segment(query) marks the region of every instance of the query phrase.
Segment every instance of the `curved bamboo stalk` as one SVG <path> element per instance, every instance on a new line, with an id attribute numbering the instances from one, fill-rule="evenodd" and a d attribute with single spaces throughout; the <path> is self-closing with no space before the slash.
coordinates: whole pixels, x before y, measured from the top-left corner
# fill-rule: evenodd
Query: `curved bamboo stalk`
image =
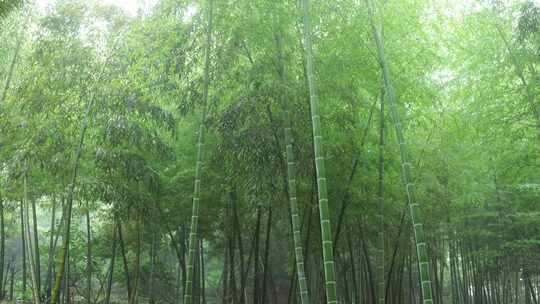
<path id="1" fill-rule="evenodd" d="M 14 72 L 14 69 L 16 65 L 19 56 L 20 48 L 21 48 L 23 35 L 20 33 L 18 38 L 14 52 L 12 59 L 10 63 L 8 72 L 0 100 L 0 104 L 1 106 L 4 102 L 6 98 Z"/>

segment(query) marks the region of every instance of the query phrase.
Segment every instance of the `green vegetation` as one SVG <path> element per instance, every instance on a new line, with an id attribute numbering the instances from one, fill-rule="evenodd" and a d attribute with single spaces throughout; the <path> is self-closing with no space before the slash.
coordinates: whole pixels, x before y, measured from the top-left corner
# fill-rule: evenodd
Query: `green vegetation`
<path id="1" fill-rule="evenodd" d="M 269 303 L 440 304 L 539 304 L 540 289 L 540 3 L 532 0 L 492 1 L 381 0 L 289 1 L 251 0 L 158 0 L 133 15 L 105 0 L 0 1 L 0 302 L 61 303 L 183 303 L 265 304 Z"/>

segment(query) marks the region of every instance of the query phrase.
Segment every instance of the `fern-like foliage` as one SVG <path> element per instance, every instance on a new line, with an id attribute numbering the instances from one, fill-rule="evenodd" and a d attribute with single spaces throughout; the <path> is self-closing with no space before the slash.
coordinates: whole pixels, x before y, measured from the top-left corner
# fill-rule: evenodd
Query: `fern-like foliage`
<path id="1" fill-rule="evenodd" d="M 23 5 L 23 0 L 0 0 L 0 19 L 6 17 L 10 12 L 19 7 Z"/>

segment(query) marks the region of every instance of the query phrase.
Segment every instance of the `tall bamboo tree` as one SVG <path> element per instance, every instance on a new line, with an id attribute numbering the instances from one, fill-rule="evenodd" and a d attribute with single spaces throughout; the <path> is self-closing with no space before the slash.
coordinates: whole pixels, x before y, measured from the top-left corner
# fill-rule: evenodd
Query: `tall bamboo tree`
<path id="1" fill-rule="evenodd" d="M 114 270 L 115 261 L 116 257 L 117 243 L 117 229 L 120 227 L 116 224 L 117 220 L 115 219 L 113 226 L 113 230 L 112 233 L 113 237 L 112 242 L 112 246 L 111 259 L 109 269 L 109 275 L 107 279 L 107 286 L 104 303 L 106 304 L 110 304 L 110 299 L 113 282 Z"/>
<path id="2" fill-rule="evenodd" d="M 402 175 L 407 195 L 410 214 L 415 235 L 416 247 L 417 251 L 423 302 L 425 304 L 433 304 L 432 294 L 427 246 L 425 239 L 423 225 L 423 218 L 419 204 L 416 199 L 415 188 L 414 182 L 412 178 L 411 165 L 398 110 L 397 108 L 395 92 L 392 83 L 389 68 L 385 56 L 384 43 L 380 28 L 375 24 L 373 4 L 371 0 L 367 0 L 369 13 L 369 17 L 373 34 L 377 49 L 377 53 L 383 76 L 385 91 L 389 102 L 391 118 L 392 118 L 399 147 L 401 159 Z"/>
<path id="3" fill-rule="evenodd" d="M 33 300 L 35 304 L 40 304 L 39 286 L 37 278 L 36 263 L 35 255 L 32 237 L 30 231 L 29 206 L 29 199 L 27 181 L 27 166 L 24 175 L 23 185 L 24 191 L 24 199 L 23 218 L 23 222 L 26 234 L 26 247 L 27 253 L 28 263 L 30 267 L 30 271 L 32 286 L 32 290 Z"/>
<path id="4" fill-rule="evenodd" d="M 202 173 L 204 157 L 204 148 L 205 140 L 204 136 L 205 130 L 205 124 L 207 111 L 208 95 L 210 80 L 209 72 L 210 66 L 210 56 L 212 40 L 213 10 L 213 0 L 209 0 L 207 36 L 205 50 L 204 84 L 203 85 L 203 103 L 198 134 L 197 151 L 197 157 L 193 198 L 192 213 L 188 249 L 187 270 L 185 282 L 184 304 L 191 304 L 193 299 L 194 260 L 198 256 L 196 255 L 198 244 L 198 223 L 200 199 L 200 193 Z"/>
<path id="5" fill-rule="evenodd" d="M 4 271 L 5 253 L 5 242 L 6 238 L 5 231 L 4 205 L 2 194 L 0 191 L 0 300 L 3 300 L 5 296 Z M 6 277 L 7 279 L 7 274 Z"/>
<path id="6" fill-rule="evenodd" d="M 287 182 L 290 206 L 293 237 L 296 265 L 296 269 L 300 294 L 302 304 L 306 304 L 310 303 L 305 270 L 302 240 L 301 227 L 297 199 L 296 170 L 295 156 L 293 150 L 294 138 L 292 132 L 292 125 L 290 115 L 290 109 L 287 98 L 286 85 L 287 81 L 286 77 L 284 59 L 282 38 L 280 32 L 276 36 L 278 51 L 278 70 L 281 83 L 283 87 L 280 91 L 281 104 L 284 111 L 286 152 L 287 172 Z"/>
<path id="7" fill-rule="evenodd" d="M 22 255 L 21 253 L 22 271 L 22 291 L 24 295 L 26 293 L 27 281 L 27 275 L 26 254 L 27 256 L 26 247 L 26 242 L 27 242 L 25 233 L 24 216 L 24 204 L 22 199 L 20 202 L 20 215 L 21 233 Z"/>
<path id="8" fill-rule="evenodd" d="M 85 214 L 86 224 L 86 240 L 87 250 L 86 254 L 87 262 L 86 268 L 87 282 L 87 291 L 86 289 L 87 304 L 91 304 L 92 286 L 92 245 L 91 232 L 90 211 L 88 201 L 86 203 L 86 210 Z"/>
<path id="9" fill-rule="evenodd" d="M 337 303 L 337 293 L 332 240 L 330 217 L 330 213 L 328 203 L 327 186 L 325 164 L 324 160 L 323 141 L 319 108 L 318 91 L 315 76 L 312 44 L 311 35 L 311 28 L 309 12 L 309 0 L 302 0 L 303 12 L 303 24 L 304 30 L 303 34 L 306 63 L 306 68 L 310 99 L 311 111 L 311 117 L 314 141 L 314 151 L 318 190 L 321 231 L 325 279 L 326 299 L 328 304 Z"/>
<path id="10" fill-rule="evenodd" d="M 72 210 L 75 190 L 83 152 L 86 135 L 90 124 L 91 116 L 95 101 L 94 92 L 90 90 L 89 86 L 81 94 L 82 99 L 87 98 L 82 124 L 78 141 L 77 149 L 75 153 L 73 168 L 67 195 L 64 213 L 64 226 L 62 250 L 60 254 L 59 265 L 55 280 L 54 287 L 52 291 L 51 300 L 50 304 L 57 304 L 61 289 L 62 281 L 66 271 L 66 262 L 68 255 L 70 239 Z M 93 80 L 97 83 L 104 77 L 105 69 L 109 66 L 109 62 L 114 53 L 112 52 L 104 61 L 99 72 Z M 118 37 L 114 43 L 112 49 L 114 50 L 120 39 Z"/>
<path id="11" fill-rule="evenodd" d="M 57 203 L 56 198 L 54 195 L 52 198 L 51 222 L 49 233 L 50 233 L 49 241 L 48 260 L 46 282 L 46 297 L 50 299 L 51 293 L 51 287 L 53 276 L 54 257 L 56 234 L 55 228 L 56 222 L 56 209 Z"/>
<path id="12" fill-rule="evenodd" d="M 385 304 L 385 245 L 384 222 L 384 145 L 385 141 L 384 134 L 385 127 L 384 116 L 384 89 L 381 89 L 380 104 L 379 140 L 379 146 L 378 191 L 378 213 L 379 221 L 378 234 L 380 254 L 378 266 L 379 268 L 379 277 L 378 290 L 379 304 Z"/>
<path id="13" fill-rule="evenodd" d="M 31 204 L 32 212 L 33 232 L 34 244 L 33 248 L 35 256 L 35 265 L 36 287 L 38 296 L 42 295 L 41 294 L 41 272 L 40 268 L 41 262 L 40 256 L 38 231 L 37 212 L 36 201 L 33 197 L 30 202 Z"/>
<path id="14" fill-rule="evenodd" d="M 71 228 L 71 221 L 75 187 L 78 175 L 78 172 L 83 151 L 85 136 L 88 128 L 93 101 L 93 99 L 87 103 L 86 111 L 79 139 L 78 147 L 76 153 L 74 167 L 72 175 L 66 203 L 65 220 L 62 249 L 60 256 L 58 271 L 56 277 L 54 286 L 51 297 L 51 304 L 56 304 L 58 300 L 64 275 L 66 270 L 66 264 L 69 248 Z"/>

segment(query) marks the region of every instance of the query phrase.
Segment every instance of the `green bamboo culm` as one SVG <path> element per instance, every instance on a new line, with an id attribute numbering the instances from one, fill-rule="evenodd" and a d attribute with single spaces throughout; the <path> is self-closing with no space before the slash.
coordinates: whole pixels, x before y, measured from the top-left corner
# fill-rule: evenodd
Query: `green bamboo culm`
<path id="1" fill-rule="evenodd" d="M 210 63 L 210 55 L 212 40 L 213 10 L 213 0 L 209 0 L 207 36 L 205 50 L 205 59 L 202 114 L 200 120 L 197 145 L 197 160 L 196 165 L 194 189 L 192 207 L 192 212 L 188 250 L 188 256 L 186 268 L 186 274 L 183 304 L 192 304 L 193 296 L 194 260 L 197 256 L 198 238 L 198 223 L 200 199 L 200 190 L 204 156 L 205 130 L 205 123 L 207 111 L 208 95 L 210 79 L 209 75 Z"/>
<path id="2" fill-rule="evenodd" d="M 371 0 L 367 0 L 369 13 L 369 17 L 377 50 L 378 58 L 382 71 L 385 90 L 390 109 L 390 113 L 395 129 L 401 157 L 402 175 L 406 190 L 411 220 L 414 229 L 420 276 L 423 304 L 433 304 L 427 247 L 423 227 L 423 218 L 420 206 L 416 199 L 414 181 L 413 183 L 411 165 L 407 148 L 403 133 L 403 129 L 397 108 L 395 92 L 391 81 L 389 68 L 385 59 L 384 44 L 383 38 L 380 29 L 375 25 L 373 7 Z"/>
<path id="3" fill-rule="evenodd" d="M 66 264 L 68 264 L 68 253 L 70 244 L 72 213 L 75 189 L 78 176 L 78 172 L 81 166 L 81 160 L 84 148 L 84 144 L 87 130 L 88 130 L 91 118 L 91 114 L 94 103 L 94 98 L 87 102 L 83 123 L 80 134 L 77 150 L 76 150 L 74 166 L 71 178 L 71 182 L 68 189 L 66 202 L 64 230 L 62 237 L 62 248 L 60 254 L 58 265 L 58 269 L 51 294 L 50 304 L 57 304 L 58 302 L 66 269 Z"/>
<path id="4" fill-rule="evenodd" d="M 324 265 L 326 299 L 328 304 L 337 303 L 336 280 L 334 263 L 332 237 L 329 208 L 328 203 L 327 186 L 322 138 L 321 121 L 320 117 L 318 95 L 315 77 L 311 36 L 311 27 L 309 13 L 309 0 L 302 0 L 303 12 L 304 17 L 303 19 L 304 33 L 303 33 L 306 62 L 306 69 L 308 81 L 310 99 L 312 124 L 314 141 L 314 153 L 316 169 L 320 216 L 322 245 Z"/>
<path id="5" fill-rule="evenodd" d="M 379 281 L 378 285 L 379 301 L 378 299 L 379 304 L 385 304 L 385 243 L 384 220 L 384 149 L 385 139 L 384 134 L 385 130 L 384 111 L 384 89 L 381 88 L 380 105 L 379 139 L 379 146 L 378 191 L 378 212 L 379 222 L 378 237 L 380 253 L 378 266 L 379 268 Z"/>
<path id="6" fill-rule="evenodd" d="M 284 111 L 285 129 L 286 156 L 287 166 L 287 182 L 291 213 L 291 218 L 297 275 L 301 300 L 301 304 L 308 304 L 310 303 L 306 277 L 305 272 L 304 256 L 302 242 L 302 234 L 301 236 L 299 213 L 297 201 L 296 170 L 296 164 L 293 149 L 294 138 L 292 132 L 292 125 L 290 115 L 290 110 L 286 95 L 285 85 L 287 81 L 286 77 L 281 32 L 276 37 L 278 49 L 278 69 L 281 83 L 284 84 L 280 94 L 281 102 Z"/>

